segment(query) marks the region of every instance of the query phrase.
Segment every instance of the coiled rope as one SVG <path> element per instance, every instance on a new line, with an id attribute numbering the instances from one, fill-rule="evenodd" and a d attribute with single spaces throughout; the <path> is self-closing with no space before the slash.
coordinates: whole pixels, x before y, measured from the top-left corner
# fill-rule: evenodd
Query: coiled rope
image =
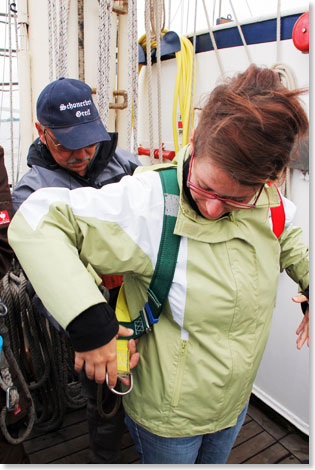
<path id="1" fill-rule="evenodd" d="M 59 0 L 59 16 L 57 13 L 56 2 L 53 0 L 48 0 L 48 40 L 49 62 L 49 80 L 51 81 L 60 77 L 69 77 L 68 66 L 68 22 L 70 6 L 70 0 Z"/>
<path id="2" fill-rule="evenodd" d="M 138 70 L 137 72 L 138 59 L 137 24 L 137 4 L 136 0 L 129 0 L 128 7 L 128 123 L 127 127 L 128 131 L 128 149 L 137 155 L 138 151 L 138 144 L 137 146 L 138 138 Z M 133 142 L 131 145 L 131 134 L 133 137 Z"/>
<path id="3" fill-rule="evenodd" d="M 5 321 L 8 332 L 7 338 L 21 378 L 30 394 L 35 409 L 34 428 L 47 432 L 58 429 L 62 423 L 67 408 L 76 409 L 86 406 L 86 399 L 81 396 L 81 385 L 73 366 L 74 362 L 74 352 L 66 335 L 62 332 L 57 331 L 44 316 L 33 308 L 27 288 L 28 282 L 16 260 L 11 269 L 0 283 L 0 295 L 8 310 Z"/>
<path id="4" fill-rule="evenodd" d="M 97 90 L 98 98 L 98 108 L 100 116 L 105 126 L 107 126 L 108 114 L 109 110 L 110 76 L 111 43 L 111 24 L 112 18 L 113 0 L 99 0 L 99 8 L 100 8 L 98 29 L 99 39 L 98 66 L 98 86 Z"/>

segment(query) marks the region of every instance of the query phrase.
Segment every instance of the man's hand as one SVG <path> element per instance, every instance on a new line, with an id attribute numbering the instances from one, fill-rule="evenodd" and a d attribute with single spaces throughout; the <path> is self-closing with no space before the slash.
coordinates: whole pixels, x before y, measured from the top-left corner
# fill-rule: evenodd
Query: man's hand
<path id="1" fill-rule="evenodd" d="M 108 385 L 111 389 L 115 387 L 117 380 L 116 342 L 116 338 L 119 336 L 130 336 L 133 334 L 133 330 L 124 327 L 120 325 L 119 327 L 118 334 L 107 344 L 96 349 L 84 352 L 75 352 L 75 363 L 74 367 L 77 372 L 81 371 L 84 366 L 88 379 L 94 380 L 98 383 L 104 383 L 107 371 L 108 376 Z M 130 340 L 128 344 L 130 351 L 130 368 L 135 367 L 139 359 L 139 353 L 136 352 L 136 344 L 134 340 Z"/>
<path id="2" fill-rule="evenodd" d="M 296 341 L 298 350 L 299 349 L 301 349 L 306 340 L 307 341 L 307 345 L 309 348 L 309 308 L 307 308 L 307 310 L 299 326 L 296 331 L 296 334 L 299 335 L 297 341 Z M 298 303 L 308 302 L 308 298 L 304 295 L 300 294 L 296 296 L 291 299 L 295 302 Z"/>

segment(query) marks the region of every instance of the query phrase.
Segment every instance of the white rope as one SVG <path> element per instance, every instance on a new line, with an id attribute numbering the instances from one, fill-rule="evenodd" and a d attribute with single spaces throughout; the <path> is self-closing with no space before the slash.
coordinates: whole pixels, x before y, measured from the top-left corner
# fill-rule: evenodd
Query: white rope
<path id="1" fill-rule="evenodd" d="M 186 22 L 186 31 L 188 32 L 189 16 L 189 6 L 190 0 L 187 0 L 187 7 Z"/>
<path id="2" fill-rule="evenodd" d="M 158 111 L 158 136 L 159 158 L 159 162 L 161 163 L 163 162 L 162 149 L 162 127 L 161 104 L 161 51 L 160 47 L 161 31 L 161 5 L 160 0 L 156 0 L 154 3 L 155 9 L 154 7 L 155 19 L 155 31 L 157 47 L 156 46 L 157 69 L 157 89 Z"/>
<path id="3" fill-rule="evenodd" d="M 138 139 L 138 75 L 137 71 L 138 61 L 138 52 L 137 29 L 137 15 L 136 0 L 129 0 L 128 7 L 128 58 L 129 56 L 128 65 L 128 135 L 128 148 L 134 153 L 138 154 L 138 147 L 137 143 Z M 133 136 L 133 142 L 131 145 L 131 133 Z"/>
<path id="4" fill-rule="evenodd" d="M 276 42 L 276 62 L 279 63 L 280 59 L 280 51 L 281 31 L 281 0 L 278 0 L 277 3 L 277 23 Z"/>
<path id="5" fill-rule="evenodd" d="M 243 34 L 241 26 L 239 22 L 235 11 L 233 5 L 232 0 L 229 0 L 230 5 L 234 16 L 237 27 L 243 43 L 244 48 L 248 58 L 250 65 L 252 62 L 252 60 L 250 54 L 249 49 L 246 42 L 245 38 Z"/>
<path id="6" fill-rule="evenodd" d="M 9 89 L 10 111 L 10 134 L 11 156 L 11 164 L 12 186 L 13 190 L 15 186 L 15 180 L 14 173 L 15 175 L 14 160 L 14 138 L 13 115 L 13 74 L 12 51 L 12 38 L 11 21 L 11 17 L 10 0 L 8 0 L 8 22 L 9 44 L 9 84 L 10 82 Z"/>
<path id="7" fill-rule="evenodd" d="M 151 0 L 145 0 L 145 19 L 146 41 L 147 68 L 148 92 L 148 100 L 149 122 L 149 138 L 150 154 L 151 164 L 154 164 L 154 153 L 153 130 L 153 112 L 152 107 L 153 109 L 152 102 L 152 71 L 151 48 L 151 37 L 150 20 Z"/>
<path id="8" fill-rule="evenodd" d="M 212 25 L 216 24 L 215 23 L 215 14 L 216 4 L 216 0 L 214 0 L 213 11 L 212 21 Z M 204 1 L 203 3 L 204 7 L 205 7 Z M 208 22 L 209 24 L 209 21 Z"/>
<path id="9" fill-rule="evenodd" d="M 67 55 L 68 47 L 68 15 L 67 0 L 59 0 L 59 49 L 57 69 L 57 78 L 62 77 L 68 77 L 68 53 Z"/>
<path id="10" fill-rule="evenodd" d="M 52 4 L 53 0 L 48 0 L 48 49 L 49 69 L 49 82 L 53 81 L 54 77 L 54 72 L 53 51 L 53 30 L 52 23 L 53 25 L 52 16 L 53 15 L 52 8 Z"/>
<path id="11" fill-rule="evenodd" d="M 205 0 L 203 0 L 204 11 L 205 13 L 208 29 L 209 33 L 212 43 L 215 53 L 218 64 L 220 71 L 222 79 L 224 79 L 225 74 L 219 51 L 218 50 L 216 42 L 213 31 L 210 25 L 207 9 L 205 4 Z"/>
<path id="12" fill-rule="evenodd" d="M 8 393 L 6 392 L 9 390 L 9 399 L 10 409 L 11 407 L 13 408 L 18 404 L 19 400 L 19 394 L 17 390 L 14 386 L 11 375 L 9 369 L 10 368 L 5 367 L 0 370 L 0 386 L 4 392 Z M 8 390 L 10 389 L 8 388 L 12 387 L 12 389 Z M 4 354 L 3 352 L 2 350 L 2 354 Z"/>
<path id="13" fill-rule="evenodd" d="M 14 28 L 15 32 L 16 52 L 16 59 L 18 59 L 19 46 L 18 31 L 17 13 L 14 13 Z M 17 163 L 16 168 L 16 179 L 15 177 L 16 184 L 19 180 L 20 171 L 21 163 L 21 153 L 18 151 Z M 20 132 L 19 134 L 19 150 L 20 150 Z M 12 180 L 12 186 L 15 186 L 14 182 Z"/>
<path id="14" fill-rule="evenodd" d="M 284 86 L 290 90 L 297 89 L 297 81 L 295 73 L 293 69 L 286 64 L 277 63 L 279 64 L 273 64 L 272 69 L 278 72 L 281 82 Z M 291 171 L 289 167 L 286 170 L 286 175 L 285 180 L 281 188 L 282 193 L 288 198 L 291 199 Z"/>
<path id="15" fill-rule="evenodd" d="M 106 128 L 108 119 L 110 96 L 109 97 L 110 90 L 110 78 L 111 38 L 111 24 L 112 16 L 113 0 L 100 0 L 99 30 L 99 46 L 98 69 L 98 104 L 100 116 Z"/>
<path id="16" fill-rule="evenodd" d="M 193 121 L 194 105 L 194 87 L 195 67 L 196 46 L 196 28 L 197 8 L 197 0 L 195 0 L 195 5 L 194 26 L 193 47 L 192 73 L 191 88 L 191 100 L 190 104 L 189 123 L 189 136 L 191 135 L 191 131 L 193 124 L 192 119 Z"/>

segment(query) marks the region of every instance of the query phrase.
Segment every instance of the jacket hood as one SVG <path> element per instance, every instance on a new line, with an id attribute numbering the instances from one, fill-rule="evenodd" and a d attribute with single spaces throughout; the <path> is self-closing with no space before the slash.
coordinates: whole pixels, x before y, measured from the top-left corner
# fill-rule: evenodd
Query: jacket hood
<path id="1" fill-rule="evenodd" d="M 98 146 L 94 157 L 90 164 L 89 163 L 87 174 L 83 177 L 74 172 L 68 170 L 62 167 L 56 162 L 47 148 L 38 137 L 30 147 L 27 159 L 27 164 L 30 168 L 33 166 L 39 166 L 51 170 L 56 170 L 61 168 L 65 171 L 67 171 L 73 176 L 81 180 L 95 179 L 98 175 L 107 165 L 109 161 L 115 152 L 118 139 L 118 133 L 109 133 L 111 140 L 100 142 Z"/>

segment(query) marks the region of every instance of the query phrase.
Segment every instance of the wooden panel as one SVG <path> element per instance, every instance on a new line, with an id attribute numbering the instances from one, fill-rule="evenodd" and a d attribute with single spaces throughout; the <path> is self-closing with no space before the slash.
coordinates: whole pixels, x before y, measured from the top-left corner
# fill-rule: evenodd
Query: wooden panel
<path id="1" fill-rule="evenodd" d="M 284 448 L 284 447 L 277 443 L 273 445 L 252 458 L 246 461 L 245 464 L 275 464 L 289 455 L 288 450 Z"/>
<path id="2" fill-rule="evenodd" d="M 248 459 L 252 457 L 271 445 L 271 444 L 275 442 L 273 438 L 265 432 L 263 432 L 248 440 L 242 444 L 232 449 L 231 453 L 227 462 L 227 464 L 239 464 L 244 462 Z"/>

